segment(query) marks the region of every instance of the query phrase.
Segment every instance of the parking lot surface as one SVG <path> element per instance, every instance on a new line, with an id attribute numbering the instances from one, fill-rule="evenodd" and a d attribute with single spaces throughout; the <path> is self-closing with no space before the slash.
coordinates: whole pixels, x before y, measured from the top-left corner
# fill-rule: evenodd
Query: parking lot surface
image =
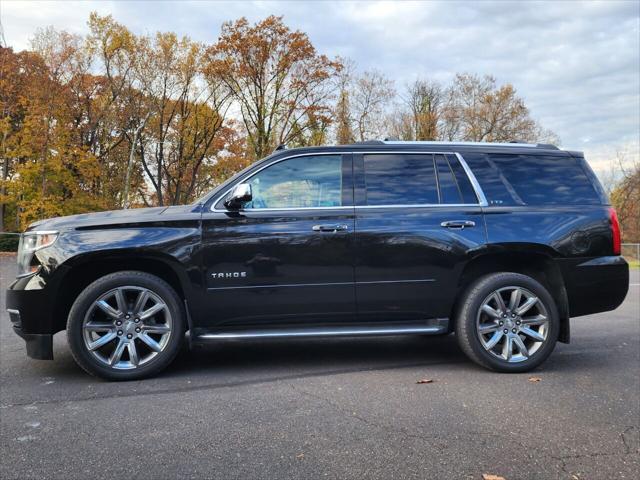
<path id="1" fill-rule="evenodd" d="M 572 320 L 572 344 L 560 344 L 545 365 L 530 374 L 495 374 L 468 362 L 458 348 L 454 336 L 231 342 L 191 352 L 185 350 L 165 373 L 150 380 L 110 384 L 87 375 L 74 364 L 63 331 L 55 336 L 53 362 L 27 359 L 23 341 L 11 331 L 2 293 L 0 323 L 0 475 L 1 479 L 172 478 L 271 479 L 280 478 L 481 479 L 483 474 L 499 475 L 507 479 L 634 479 L 640 474 L 640 293 L 638 269 L 633 271 L 631 288 L 624 304 L 616 311 Z M 0 282 L 4 290 L 15 274 L 15 257 L 0 258 Z"/>

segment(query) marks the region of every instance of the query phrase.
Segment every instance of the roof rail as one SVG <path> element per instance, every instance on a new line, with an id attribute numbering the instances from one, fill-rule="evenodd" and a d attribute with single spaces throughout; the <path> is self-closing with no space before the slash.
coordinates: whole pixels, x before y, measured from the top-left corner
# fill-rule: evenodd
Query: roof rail
<path id="1" fill-rule="evenodd" d="M 388 142 L 380 140 L 367 140 L 365 141 L 360 141 L 352 143 L 355 145 L 383 145 Z"/>
<path id="2" fill-rule="evenodd" d="M 408 141 L 387 140 L 376 142 L 389 145 L 399 145 L 403 144 L 408 145 L 431 145 L 435 146 L 440 145 L 463 146 L 480 146 L 493 147 L 497 146 L 506 147 L 544 148 L 545 149 L 558 149 L 558 147 L 551 144 L 537 144 L 511 141 L 507 143 L 503 142 L 472 142 L 462 141 L 458 142 L 454 141 Z"/>

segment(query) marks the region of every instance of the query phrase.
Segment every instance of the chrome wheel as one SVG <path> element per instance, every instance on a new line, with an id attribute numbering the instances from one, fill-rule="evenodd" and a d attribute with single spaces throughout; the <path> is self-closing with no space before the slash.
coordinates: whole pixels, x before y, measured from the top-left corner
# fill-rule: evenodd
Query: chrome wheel
<path id="1" fill-rule="evenodd" d="M 476 316 L 476 330 L 483 347 L 495 357 L 510 363 L 524 362 L 540 349 L 546 340 L 549 332 L 549 319 L 547 311 L 541 300 L 530 291 L 522 287 L 514 286 L 508 286 L 495 291 L 485 298 Z"/>
<path id="2" fill-rule="evenodd" d="M 111 290 L 100 296 L 87 311 L 82 326 L 84 345 L 89 352 L 102 363 L 112 368 L 121 370 L 134 369 L 147 363 L 164 350 L 170 339 L 173 324 L 169 308 L 162 298 L 149 289 L 136 286 L 123 286 Z"/>

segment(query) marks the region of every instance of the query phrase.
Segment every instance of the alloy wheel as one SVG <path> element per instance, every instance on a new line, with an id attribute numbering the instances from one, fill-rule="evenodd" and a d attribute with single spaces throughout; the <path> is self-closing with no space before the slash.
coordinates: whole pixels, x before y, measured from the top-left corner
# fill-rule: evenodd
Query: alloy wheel
<path id="1" fill-rule="evenodd" d="M 104 365 L 121 370 L 135 369 L 149 362 L 166 348 L 170 338 L 173 324 L 169 308 L 159 295 L 146 288 L 137 286 L 121 286 L 105 293 L 92 303 L 86 314 L 82 325 L 84 345 L 91 355 Z"/>
<path id="2" fill-rule="evenodd" d="M 546 340 L 549 333 L 549 317 L 543 302 L 529 290 L 518 286 L 508 286 L 495 291 L 485 298 L 477 314 L 476 321 L 476 332 L 485 350 L 498 359 L 512 363 L 516 363 L 526 361 L 540 349 Z"/>

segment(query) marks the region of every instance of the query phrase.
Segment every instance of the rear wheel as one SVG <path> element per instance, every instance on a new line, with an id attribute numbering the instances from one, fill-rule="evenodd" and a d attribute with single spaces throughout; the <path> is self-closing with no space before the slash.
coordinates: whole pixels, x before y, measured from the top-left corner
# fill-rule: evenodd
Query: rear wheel
<path id="1" fill-rule="evenodd" d="M 545 287 L 532 278 L 521 274 L 504 272 L 488 275 L 477 280 L 466 291 L 456 319 L 456 333 L 460 347 L 470 359 L 487 368 L 503 372 L 522 372 L 530 370 L 541 364 L 553 352 L 559 331 L 559 319 L 555 302 Z"/>
<path id="2" fill-rule="evenodd" d="M 185 330 L 181 302 L 175 291 L 165 282 L 157 277 L 143 272 L 124 271 L 107 275 L 92 283 L 78 296 L 70 311 L 67 327 L 67 335 L 72 353 L 77 363 L 89 373 L 110 380 L 132 380 L 154 375 L 166 367 L 175 357 L 182 343 Z"/>

